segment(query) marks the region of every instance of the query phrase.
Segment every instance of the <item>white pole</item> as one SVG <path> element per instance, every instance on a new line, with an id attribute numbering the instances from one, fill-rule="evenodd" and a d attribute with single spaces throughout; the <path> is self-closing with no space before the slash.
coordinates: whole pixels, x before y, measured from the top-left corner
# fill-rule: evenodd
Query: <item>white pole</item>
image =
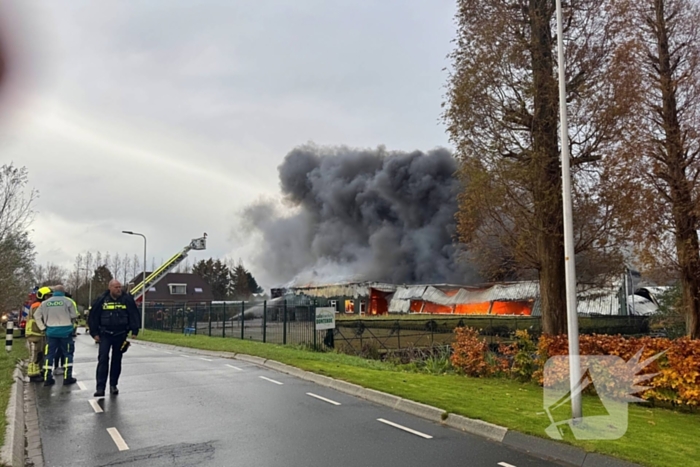
<path id="1" fill-rule="evenodd" d="M 556 0 L 558 51 L 559 90 L 561 147 L 564 235 L 566 295 L 569 350 L 570 384 L 572 411 L 572 417 L 576 423 L 582 416 L 581 393 L 575 389 L 579 384 L 581 376 L 579 349 L 579 337 L 577 307 L 575 259 L 572 211 L 570 163 L 567 112 L 566 104 L 565 59 L 563 37 L 563 24 L 561 0 Z"/>

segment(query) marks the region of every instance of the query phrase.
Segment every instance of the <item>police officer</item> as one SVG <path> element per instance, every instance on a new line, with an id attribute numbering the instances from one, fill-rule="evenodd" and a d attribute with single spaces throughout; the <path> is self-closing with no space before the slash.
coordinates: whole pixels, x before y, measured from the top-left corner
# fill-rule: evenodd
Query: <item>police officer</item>
<path id="1" fill-rule="evenodd" d="M 137 306 L 132 296 L 122 293 L 122 284 L 117 280 L 111 280 L 107 291 L 95 300 L 90 308 L 89 321 L 88 325 L 91 336 L 99 345 L 96 390 L 94 397 L 104 397 L 108 374 L 110 385 L 110 394 L 117 395 L 119 391 L 117 386 L 120 374 L 123 348 L 129 331 L 136 337 L 140 327 L 140 318 Z M 110 350 L 112 354 L 110 366 Z"/>

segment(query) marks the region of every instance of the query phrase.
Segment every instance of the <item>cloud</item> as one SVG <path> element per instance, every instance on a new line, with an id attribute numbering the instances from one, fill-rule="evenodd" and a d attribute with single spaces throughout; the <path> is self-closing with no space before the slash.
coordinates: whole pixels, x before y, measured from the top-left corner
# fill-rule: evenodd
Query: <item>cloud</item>
<path id="1" fill-rule="evenodd" d="M 391 0 L 375 2 L 300 0 L 249 2 L 166 0 L 136 3 L 107 0 L 101 2 L 25 0 L 6 18 L 21 34 L 21 51 L 33 72 L 14 120 L 2 128 L 2 158 L 29 167 L 31 180 L 42 193 L 36 207 L 42 217 L 49 214 L 56 228 L 49 228 L 44 217 L 34 225 L 40 261 L 73 257 L 88 247 L 114 251 L 139 251 L 138 245 L 118 232 L 124 228 L 147 231 L 155 257 L 169 256 L 192 237 L 208 232 L 212 254 L 250 260 L 256 252 L 251 243 L 230 236 L 231 223 L 241 223 L 236 214 L 258 197 L 275 195 L 278 184 L 276 169 L 289 149 L 308 141 L 373 148 L 380 143 L 407 150 L 447 145 L 444 129 L 438 122 L 446 58 L 453 34 L 453 1 Z"/>

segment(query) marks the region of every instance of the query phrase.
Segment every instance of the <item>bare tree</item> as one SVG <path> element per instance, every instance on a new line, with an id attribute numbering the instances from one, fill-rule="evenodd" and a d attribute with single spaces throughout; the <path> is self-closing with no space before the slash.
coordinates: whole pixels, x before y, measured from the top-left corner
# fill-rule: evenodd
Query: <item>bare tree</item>
<path id="1" fill-rule="evenodd" d="M 66 284 L 69 274 L 67 269 L 59 265 L 49 262 L 45 265 L 36 265 L 34 272 L 34 277 L 37 284 L 35 285 L 44 286 L 49 285 Z"/>
<path id="2" fill-rule="evenodd" d="M 0 305 L 6 309 L 19 306 L 26 297 L 32 281 L 35 251 L 34 246 L 28 236 L 28 230 L 33 217 L 32 205 L 38 194 L 33 190 L 26 192 L 28 181 L 28 172 L 26 168 L 18 168 L 11 164 L 6 164 L 0 167 L 0 285 Z"/>
<path id="3" fill-rule="evenodd" d="M 114 277 L 118 279 L 123 275 L 122 273 L 122 269 L 123 263 L 122 265 L 121 255 L 117 252 L 115 256 L 113 257 L 111 265 L 108 265 Z"/>

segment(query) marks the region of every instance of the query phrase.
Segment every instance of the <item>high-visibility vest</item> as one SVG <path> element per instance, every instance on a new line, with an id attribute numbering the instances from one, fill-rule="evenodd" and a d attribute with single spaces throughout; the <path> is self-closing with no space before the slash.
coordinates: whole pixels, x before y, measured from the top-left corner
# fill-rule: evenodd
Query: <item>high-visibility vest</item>
<path id="1" fill-rule="evenodd" d="M 31 305 L 25 330 L 25 336 L 44 336 L 44 332 L 40 330 L 34 318 L 35 312 L 41 304 L 40 302 L 36 302 Z"/>

